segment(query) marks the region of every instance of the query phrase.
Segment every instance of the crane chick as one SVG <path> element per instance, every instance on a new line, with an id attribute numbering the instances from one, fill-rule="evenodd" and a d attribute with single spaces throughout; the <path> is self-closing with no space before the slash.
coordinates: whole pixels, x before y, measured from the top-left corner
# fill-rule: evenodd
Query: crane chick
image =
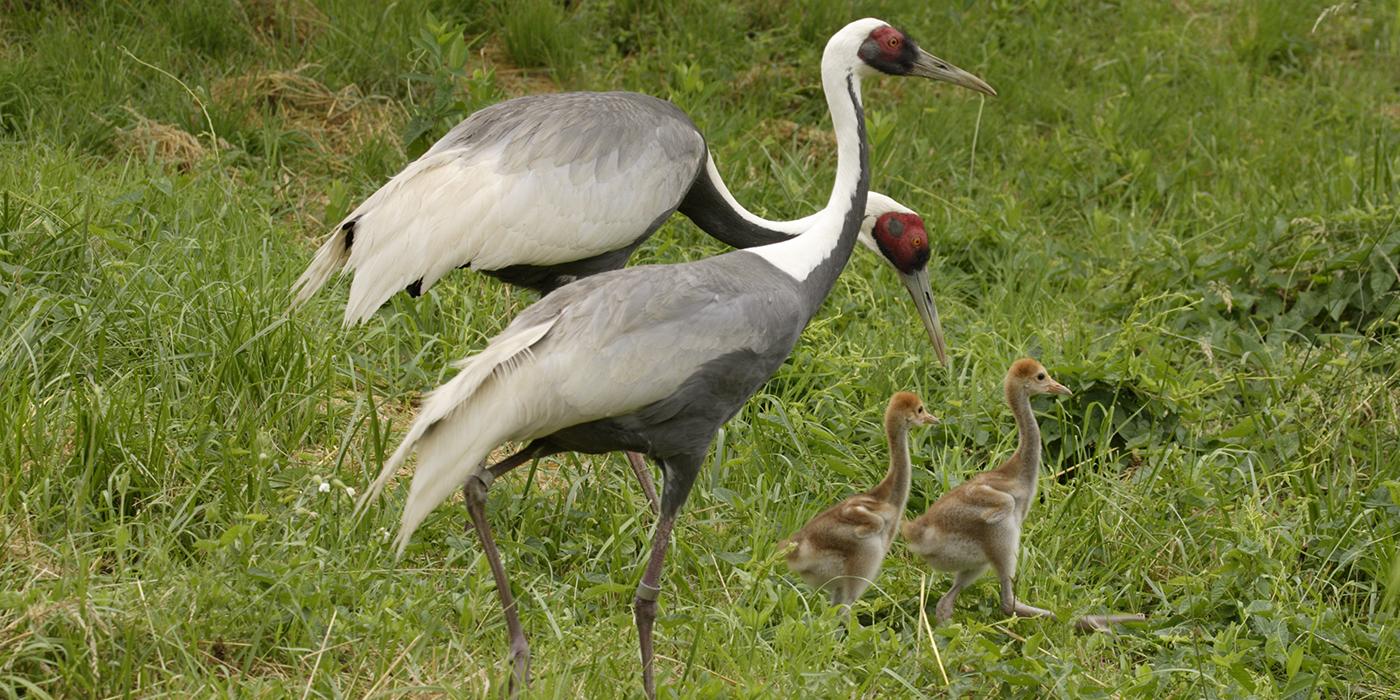
<path id="1" fill-rule="evenodd" d="M 884 420 L 890 455 L 889 467 L 885 478 L 871 490 L 851 497 L 821 513 L 779 545 L 788 549 L 786 559 L 790 569 L 810 585 L 828 592 L 834 605 L 848 606 L 860 597 L 877 575 L 894 537 L 909 495 L 911 474 L 908 435 L 910 427 L 937 423 L 938 419 L 926 411 L 920 399 L 911 392 L 897 392 L 889 401 Z"/>
<path id="2" fill-rule="evenodd" d="M 1040 362 L 1025 357 L 1013 363 L 1004 380 L 1005 396 L 1017 423 L 1020 442 L 1015 453 L 998 468 L 980 473 L 940 497 L 923 515 L 904 524 L 903 531 L 911 550 L 925 559 L 933 568 L 954 574 L 953 586 L 937 603 L 936 620 L 941 623 L 951 618 L 958 594 L 991 567 L 999 577 L 1002 609 L 1005 614 L 1031 617 L 1052 615 L 1048 611 L 1016 601 L 1013 588 L 1022 525 L 1036 493 L 1041 454 L 1041 435 L 1029 401 L 1032 396 L 1046 393 L 1070 395 L 1070 390 L 1052 379 Z"/>

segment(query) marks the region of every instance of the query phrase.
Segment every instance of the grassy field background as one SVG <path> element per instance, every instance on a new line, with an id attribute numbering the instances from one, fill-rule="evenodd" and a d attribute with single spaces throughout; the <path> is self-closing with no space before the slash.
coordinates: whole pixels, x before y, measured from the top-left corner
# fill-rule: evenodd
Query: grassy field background
<path id="1" fill-rule="evenodd" d="M 667 569 L 657 634 L 662 694 L 711 697 L 1062 696 L 1400 696 L 1400 207 L 1400 2 L 1215 1 L 718 2 L 490 0 L 2 2 L 0 16 L 0 689 L 6 696 L 227 695 L 355 697 L 425 692 L 497 697 L 507 676 L 505 632 L 489 573 L 460 506 L 438 508 L 397 565 L 386 543 L 398 520 L 402 483 L 356 527 L 349 506 L 403 432 L 416 399 L 533 300 L 479 275 L 458 273 L 417 301 L 399 297 L 363 328 L 340 329 L 343 283 L 291 316 L 286 291 L 330 225 L 468 112 L 511 96 L 554 89 L 632 89 L 670 98 L 696 118 L 738 198 L 771 217 L 803 216 L 826 201 L 835 161 L 817 71 L 824 38 L 848 20 L 873 14 L 901 26 L 933 52 L 987 78 L 1000 98 L 892 78 L 867 82 L 875 186 L 923 213 L 934 241 L 933 281 L 952 348 L 952 369 L 938 367 L 897 279 L 871 256 L 859 252 L 788 363 L 726 428 L 682 518 Z M 1015 432 L 998 387 L 1008 363 L 1033 353 L 1076 395 L 1037 403 L 1047 446 L 1041 493 L 1026 526 L 1018 595 L 1064 616 L 1109 610 L 1147 612 L 1151 624 L 1116 635 L 1077 636 L 1065 623 L 1002 619 L 990 579 L 964 592 L 955 623 L 927 631 L 919 602 L 946 589 L 898 544 L 851 627 L 782 570 L 773 543 L 826 505 L 879 479 L 886 457 L 878 415 L 892 390 L 914 389 L 945 422 L 916 436 L 913 512 L 1014 448 Z M 535 653 L 534 697 L 609 697 L 641 694 L 630 602 L 653 521 L 620 456 L 552 460 L 496 484 L 489 504 Z M 632 262 L 692 260 L 724 249 L 677 217 Z"/>

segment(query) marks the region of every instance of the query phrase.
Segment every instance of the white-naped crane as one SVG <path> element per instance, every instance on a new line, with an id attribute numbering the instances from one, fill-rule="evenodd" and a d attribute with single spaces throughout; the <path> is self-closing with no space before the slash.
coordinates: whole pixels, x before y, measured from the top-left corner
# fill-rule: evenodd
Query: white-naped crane
<path id="1" fill-rule="evenodd" d="M 790 221 L 769 221 L 750 212 L 735 200 L 719 175 L 703 135 L 683 111 L 668 101 L 632 92 L 573 92 L 520 97 L 485 108 L 467 117 L 340 222 L 293 287 L 297 305 L 312 297 L 338 270 L 354 274 L 344 316 L 346 326 L 364 321 L 399 290 L 417 297 L 455 268 L 466 267 L 545 293 L 578 278 L 622 267 L 632 252 L 678 209 L 713 237 L 739 249 L 779 242 L 809 229 L 816 215 Z M 992 96 L 996 92 L 982 80 L 907 43 L 894 51 L 872 44 L 868 60 L 885 72 L 948 81 Z M 887 256 L 912 296 L 941 363 L 947 364 L 944 340 L 924 267 L 900 264 Z"/>
<path id="2" fill-rule="evenodd" d="M 646 566 L 634 599 L 645 692 L 654 698 L 652 633 L 663 563 L 677 515 L 686 500 L 717 431 L 782 364 L 847 263 L 867 211 L 869 156 L 860 92 L 861 79 L 881 72 L 898 75 L 929 72 L 932 59 L 901 31 L 875 18 L 849 23 L 828 41 L 822 59 L 822 82 L 836 132 L 838 164 L 830 200 L 799 237 L 688 263 L 625 268 L 597 274 L 560 287 L 522 312 L 478 354 L 462 362 L 458 374 L 426 397 L 408 432 L 356 508 L 360 513 L 415 449 L 419 456 L 395 543 L 400 554 L 427 514 L 460 486 L 495 580 L 509 632 L 515 682 L 529 682 L 529 648 L 484 510 L 490 482 L 532 458 L 565 451 L 597 453 L 625 450 L 646 454 L 658 463 L 664 476 L 661 513 Z M 510 442 L 525 444 L 521 450 L 487 468 L 483 462 L 494 448 Z"/>

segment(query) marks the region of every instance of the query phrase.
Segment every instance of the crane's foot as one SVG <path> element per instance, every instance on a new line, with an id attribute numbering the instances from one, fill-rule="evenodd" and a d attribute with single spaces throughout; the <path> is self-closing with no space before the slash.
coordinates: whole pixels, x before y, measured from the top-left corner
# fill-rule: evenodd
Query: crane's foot
<path id="1" fill-rule="evenodd" d="M 941 625 L 951 620 L 954 610 L 955 596 L 951 595 L 944 595 L 938 602 L 935 609 L 935 623 Z"/>
<path id="2" fill-rule="evenodd" d="M 1051 611 L 1033 606 L 1017 601 L 1014 605 L 1011 612 L 1017 617 L 1028 618 L 1053 618 L 1054 614 Z"/>
<path id="3" fill-rule="evenodd" d="M 1146 622 L 1146 616 L 1141 614 L 1109 614 L 1107 615 L 1085 615 L 1074 622 L 1075 629 L 1082 632 L 1098 632 L 1105 633 L 1113 631 L 1113 626 L 1121 624 Z"/>

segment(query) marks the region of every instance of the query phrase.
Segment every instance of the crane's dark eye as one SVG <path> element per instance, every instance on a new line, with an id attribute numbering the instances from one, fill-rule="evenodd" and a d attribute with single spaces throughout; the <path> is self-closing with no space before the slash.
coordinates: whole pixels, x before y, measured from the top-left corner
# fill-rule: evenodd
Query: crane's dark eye
<path id="1" fill-rule="evenodd" d="M 1041 381 L 1045 380 L 1046 376 L 1044 372 L 1042 372 L 1038 374 L 1036 378 Z"/>
<path id="2" fill-rule="evenodd" d="M 887 48 L 893 50 L 898 48 L 901 43 L 901 38 L 895 35 L 892 35 L 885 40 L 885 44 Z"/>

